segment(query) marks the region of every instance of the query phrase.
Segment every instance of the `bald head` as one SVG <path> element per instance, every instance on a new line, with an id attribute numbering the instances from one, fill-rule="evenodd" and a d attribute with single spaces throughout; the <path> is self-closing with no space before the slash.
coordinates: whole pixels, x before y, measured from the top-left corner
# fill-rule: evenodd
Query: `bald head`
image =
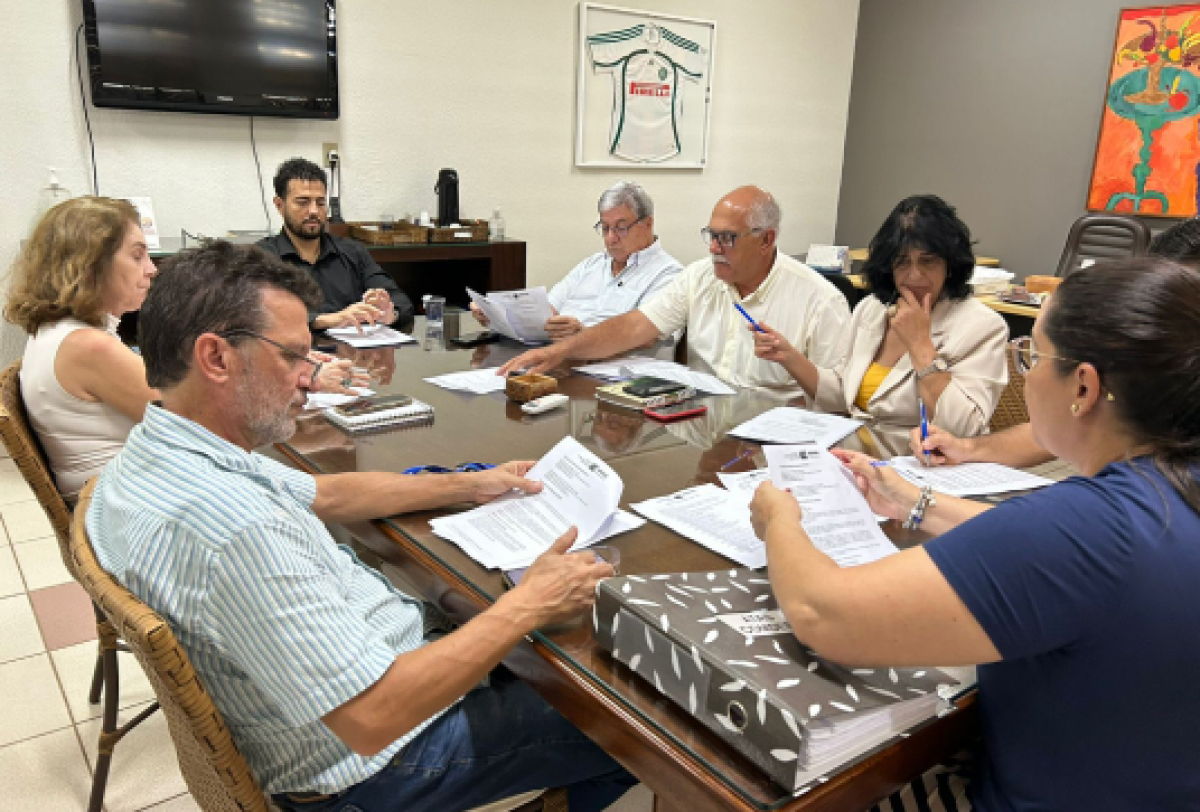
<path id="1" fill-rule="evenodd" d="M 729 193 L 716 204 L 709 222 L 708 231 L 712 236 L 708 244 L 713 263 L 713 271 L 717 278 L 734 286 L 742 298 L 754 291 L 765 279 L 774 263 L 776 254 L 776 240 L 780 218 L 780 209 L 771 194 L 755 186 L 743 186 Z"/>
<path id="2" fill-rule="evenodd" d="M 735 189 L 720 200 L 714 209 L 714 215 L 720 212 L 728 216 L 742 218 L 746 228 L 763 231 L 770 230 L 778 233 L 781 219 L 781 211 L 773 196 L 768 192 L 756 186 L 749 185 Z"/>

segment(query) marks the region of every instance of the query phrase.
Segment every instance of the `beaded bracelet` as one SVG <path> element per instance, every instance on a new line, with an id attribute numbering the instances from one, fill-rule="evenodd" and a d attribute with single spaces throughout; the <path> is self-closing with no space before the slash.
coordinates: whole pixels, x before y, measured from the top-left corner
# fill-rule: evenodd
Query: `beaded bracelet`
<path id="1" fill-rule="evenodd" d="M 919 496 L 902 528 L 909 530 L 918 528 L 923 520 L 926 510 L 930 507 L 936 505 L 936 500 L 933 493 L 932 487 L 925 485 L 921 487 Z"/>

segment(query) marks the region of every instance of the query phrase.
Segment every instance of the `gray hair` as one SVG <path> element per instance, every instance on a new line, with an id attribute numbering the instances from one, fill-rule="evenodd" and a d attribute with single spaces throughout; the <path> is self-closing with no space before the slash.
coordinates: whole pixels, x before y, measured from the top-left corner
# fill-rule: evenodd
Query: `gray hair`
<path id="1" fill-rule="evenodd" d="M 166 261 L 150 288 L 140 313 L 138 329 L 138 340 L 146 368 L 147 383 L 152 387 L 168 389 L 182 382 L 189 373 L 195 341 L 202 333 L 236 330 L 259 332 L 266 330 L 268 316 L 262 305 L 262 290 L 269 287 L 290 293 L 300 299 L 311 312 L 321 305 L 321 292 L 311 275 L 254 246 L 236 245 L 217 240 L 196 248 L 183 251 Z"/>
<path id="2" fill-rule="evenodd" d="M 620 181 L 605 191 L 601 196 L 598 202 L 598 212 L 602 214 L 620 206 L 628 206 L 633 213 L 636 219 L 640 219 L 653 216 L 653 203 L 650 197 L 643 187 L 634 182 Z"/>
<path id="3" fill-rule="evenodd" d="M 747 225 L 753 230 L 771 230 L 778 233 L 781 222 L 781 209 L 771 194 L 764 191 L 749 208 L 747 215 Z"/>

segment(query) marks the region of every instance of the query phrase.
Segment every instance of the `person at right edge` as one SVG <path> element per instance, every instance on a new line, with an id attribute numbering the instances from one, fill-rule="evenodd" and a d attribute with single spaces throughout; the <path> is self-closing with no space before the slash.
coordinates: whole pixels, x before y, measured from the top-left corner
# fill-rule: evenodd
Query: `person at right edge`
<path id="1" fill-rule="evenodd" d="M 861 453 L 835 450 L 875 512 L 929 532 L 934 538 L 867 565 L 842 569 L 812 545 L 801 524 L 802 508 L 792 495 L 765 482 L 750 505 L 756 533 L 765 541 L 771 586 L 798 639 L 845 667 L 978 665 L 978 701 L 983 737 L 978 773 L 967 786 L 972 807 L 979 812 L 1054 810 L 1181 812 L 1200 809 L 1200 695 L 1195 684 L 1200 665 L 1200 403 L 1200 271 L 1158 257 L 1106 262 L 1069 275 L 1041 311 L 1029 339 L 1013 342 L 1014 364 L 1024 377 L 1031 429 L 1038 445 L 1077 467 L 1082 474 L 994 506 L 920 488 Z M 959 775 L 934 769 L 913 791 L 914 805 L 890 804 L 889 810 L 953 808 Z"/>
<path id="2" fill-rule="evenodd" d="M 910 445 L 914 455 L 923 460 L 926 451 L 931 465 L 957 464 L 968 462 L 993 462 L 1019 468 L 1025 468 L 1054 460 L 1054 455 L 1041 446 L 1035 438 L 1030 423 L 1023 423 L 993 434 L 963 437 L 930 424 L 927 440 L 922 438 L 919 427 L 910 432 Z M 1149 246 L 1148 253 L 1200 269 L 1200 218 L 1191 218 L 1175 225 L 1156 236 Z"/>

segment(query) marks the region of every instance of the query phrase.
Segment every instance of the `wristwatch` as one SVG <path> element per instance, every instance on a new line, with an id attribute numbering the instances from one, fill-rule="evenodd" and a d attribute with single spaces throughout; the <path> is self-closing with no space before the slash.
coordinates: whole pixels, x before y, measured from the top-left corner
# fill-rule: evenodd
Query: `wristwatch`
<path id="1" fill-rule="evenodd" d="M 916 377 L 917 381 L 924 379 L 928 375 L 940 372 L 948 372 L 949 366 L 945 360 L 936 356 L 932 363 L 920 370 L 916 372 Z"/>

